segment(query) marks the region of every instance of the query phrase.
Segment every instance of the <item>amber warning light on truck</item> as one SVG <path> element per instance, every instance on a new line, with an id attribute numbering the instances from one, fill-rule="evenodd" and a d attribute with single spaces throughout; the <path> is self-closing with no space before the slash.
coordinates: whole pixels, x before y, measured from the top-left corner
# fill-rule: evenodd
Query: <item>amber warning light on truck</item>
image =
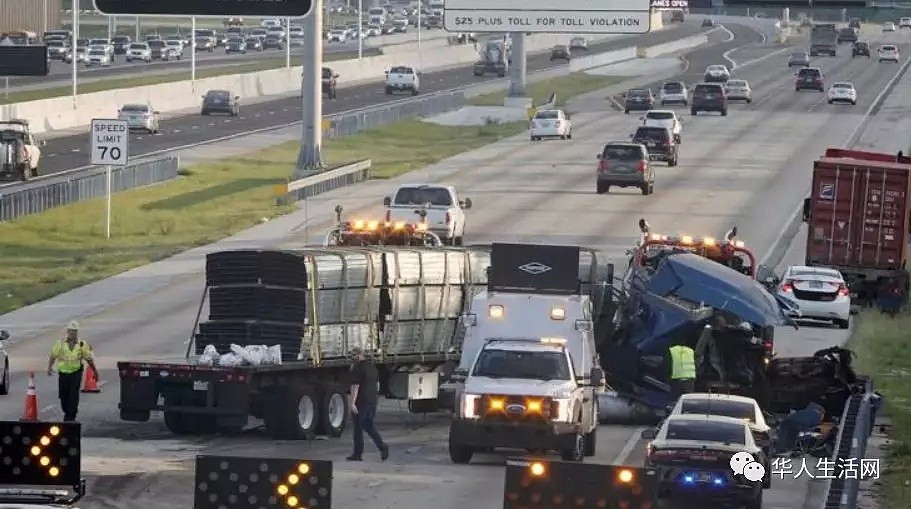
<path id="1" fill-rule="evenodd" d="M 332 461 L 317 461 L 301 459 L 216 456 L 198 456 L 196 462 L 194 509 L 278 507 L 294 509 L 331 509 L 333 466 Z"/>
<path id="2" fill-rule="evenodd" d="M 504 492 L 504 509 L 529 509 L 533 507 L 545 507 L 549 509 L 656 509 L 659 474 L 653 469 L 583 463 L 550 461 L 530 459 L 510 459 L 507 463 Z"/>

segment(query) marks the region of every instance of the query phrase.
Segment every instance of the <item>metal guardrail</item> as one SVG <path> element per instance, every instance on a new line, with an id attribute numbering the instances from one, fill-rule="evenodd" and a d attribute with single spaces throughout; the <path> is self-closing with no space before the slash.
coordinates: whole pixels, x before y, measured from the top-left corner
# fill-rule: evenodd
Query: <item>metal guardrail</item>
<path id="1" fill-rule="evenodd" d="M 834 467 L 834 478 L 828 480 L 828 485 L 820 509 L 855 509 L 858 501 L 859 490 L 863 472 L 860 463 L 866 452 L 868 439 L 872 433 L 875 416 L 874 401 L 876 397 L 873 391 L 872 380 L 868 378 L 865 381 L 865 390 L 848 398 L 839 423 L 839 431 L 831 460 Z M 843 462 L 850 459 L 855 461 L 849 466 L 855 471 L 849 475 L 845 473 L 847 465 Z"/>
<path id="2" fill-rule="evenodd" d="M 368 159 L 345 165 L 326 171 L 317 173 L 276 186 L 277 200 L 279 204 L 294 201 L 301 201 L 313 196 L 339 188 L 344 187 L 368 180 L 372 161 Z"/>
<path id="3" fill-rule="evenodd" d="M 104 196 L 106 195 L 106 172 L 104 167 L 87 174 L 83 173 L 66 177 L 62 180 L 55 180 L 32 187 L 28 184 L 0 189 L 0 221 L 11 221 L 28 215 L 40 213 L 49 209 Z M 135 162 L 123 167 L 117 167 L 112 170 L 112 194 L 169 180 L 177 177 L 179 168 L 179 156 L 169 156 L 160 158 Z"/>
<path id="4" fill-rule="evenodd" d="M 458 109 L 465 104 L 465 94 L 461 91 L 439 93 L 416 97 L 332 115 L 324 116 L 324 134 L 329 138 L 335 138 L 350 135 L 412 118 L 435 115 Z"/>

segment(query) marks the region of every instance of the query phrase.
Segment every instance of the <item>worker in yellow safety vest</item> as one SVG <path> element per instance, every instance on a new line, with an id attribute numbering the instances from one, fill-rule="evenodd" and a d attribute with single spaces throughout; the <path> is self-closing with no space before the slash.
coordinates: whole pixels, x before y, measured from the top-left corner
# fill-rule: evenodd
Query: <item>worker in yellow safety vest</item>
<path id="1" fill-rule="evenodd" d="M 695 351 L 683 341 L 677 341 L 669 348 L 671 367 L 671 382 L 675 397 L 678 397 L 683 394 L 694 392 L 696 375 L 695 356 Z"/>
<path id="2" fill-rule="evenodd" d="M 84 363 L 89 365 L 92 370 L 97 373 L 91 348 L 89 344 L 83 340 L 79 339 L 79 323 L 72 320 L 67 326 L 66 337 L 55 342 L 50 352 L 47 371 L 48 376 L 53 376 L 55 363 L 59 374 L 58 379 L 58 389 L 61 406 L 64 416 L 64 421 L 69 422 L 75 421 L 78 410 L 80 390 L 83 376 Z"/>

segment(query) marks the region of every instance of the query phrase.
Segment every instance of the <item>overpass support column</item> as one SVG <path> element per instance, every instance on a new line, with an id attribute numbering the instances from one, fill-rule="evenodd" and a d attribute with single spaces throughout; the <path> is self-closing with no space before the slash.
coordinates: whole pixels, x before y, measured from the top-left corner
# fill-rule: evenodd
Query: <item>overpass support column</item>
<path id="1" fill-rule="evenodd" d="M 314 0 L 312 10 L 305 23 L 307 38 L 304 48 L 301 83 L 302 109 L 302 131 L 301 144 L 297 167 L 294 173 L 296 179 L 322 170 L 323 164 L 321 151 L 322 139 L 322 94 L 321 85 L 323 50 L 322 26 L 323 6 L 323 0 Z"/>
<path id="2" fill-rule="evenodd" d="M 524 97 L 526 92 L 527 82 L 527 57 L 525 45 L 525 34 L 515 32 L 510 34 L 512 42 L 512 62 L 510 72 L 510 76 L 509 97 Z"/>

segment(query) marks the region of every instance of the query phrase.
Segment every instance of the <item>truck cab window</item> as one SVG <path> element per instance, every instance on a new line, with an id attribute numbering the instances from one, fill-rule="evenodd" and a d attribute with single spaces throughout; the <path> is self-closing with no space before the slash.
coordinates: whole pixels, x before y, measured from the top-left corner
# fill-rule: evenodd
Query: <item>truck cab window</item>
<path id="1" fill-rule="evenodd" d="M 565 355 L 552 352 L 541 352 L 494 350 L 484 350 L 478 358 L 473 375 L 482 377 L 545 380 L 570 380 L 570 370 Z"/>

